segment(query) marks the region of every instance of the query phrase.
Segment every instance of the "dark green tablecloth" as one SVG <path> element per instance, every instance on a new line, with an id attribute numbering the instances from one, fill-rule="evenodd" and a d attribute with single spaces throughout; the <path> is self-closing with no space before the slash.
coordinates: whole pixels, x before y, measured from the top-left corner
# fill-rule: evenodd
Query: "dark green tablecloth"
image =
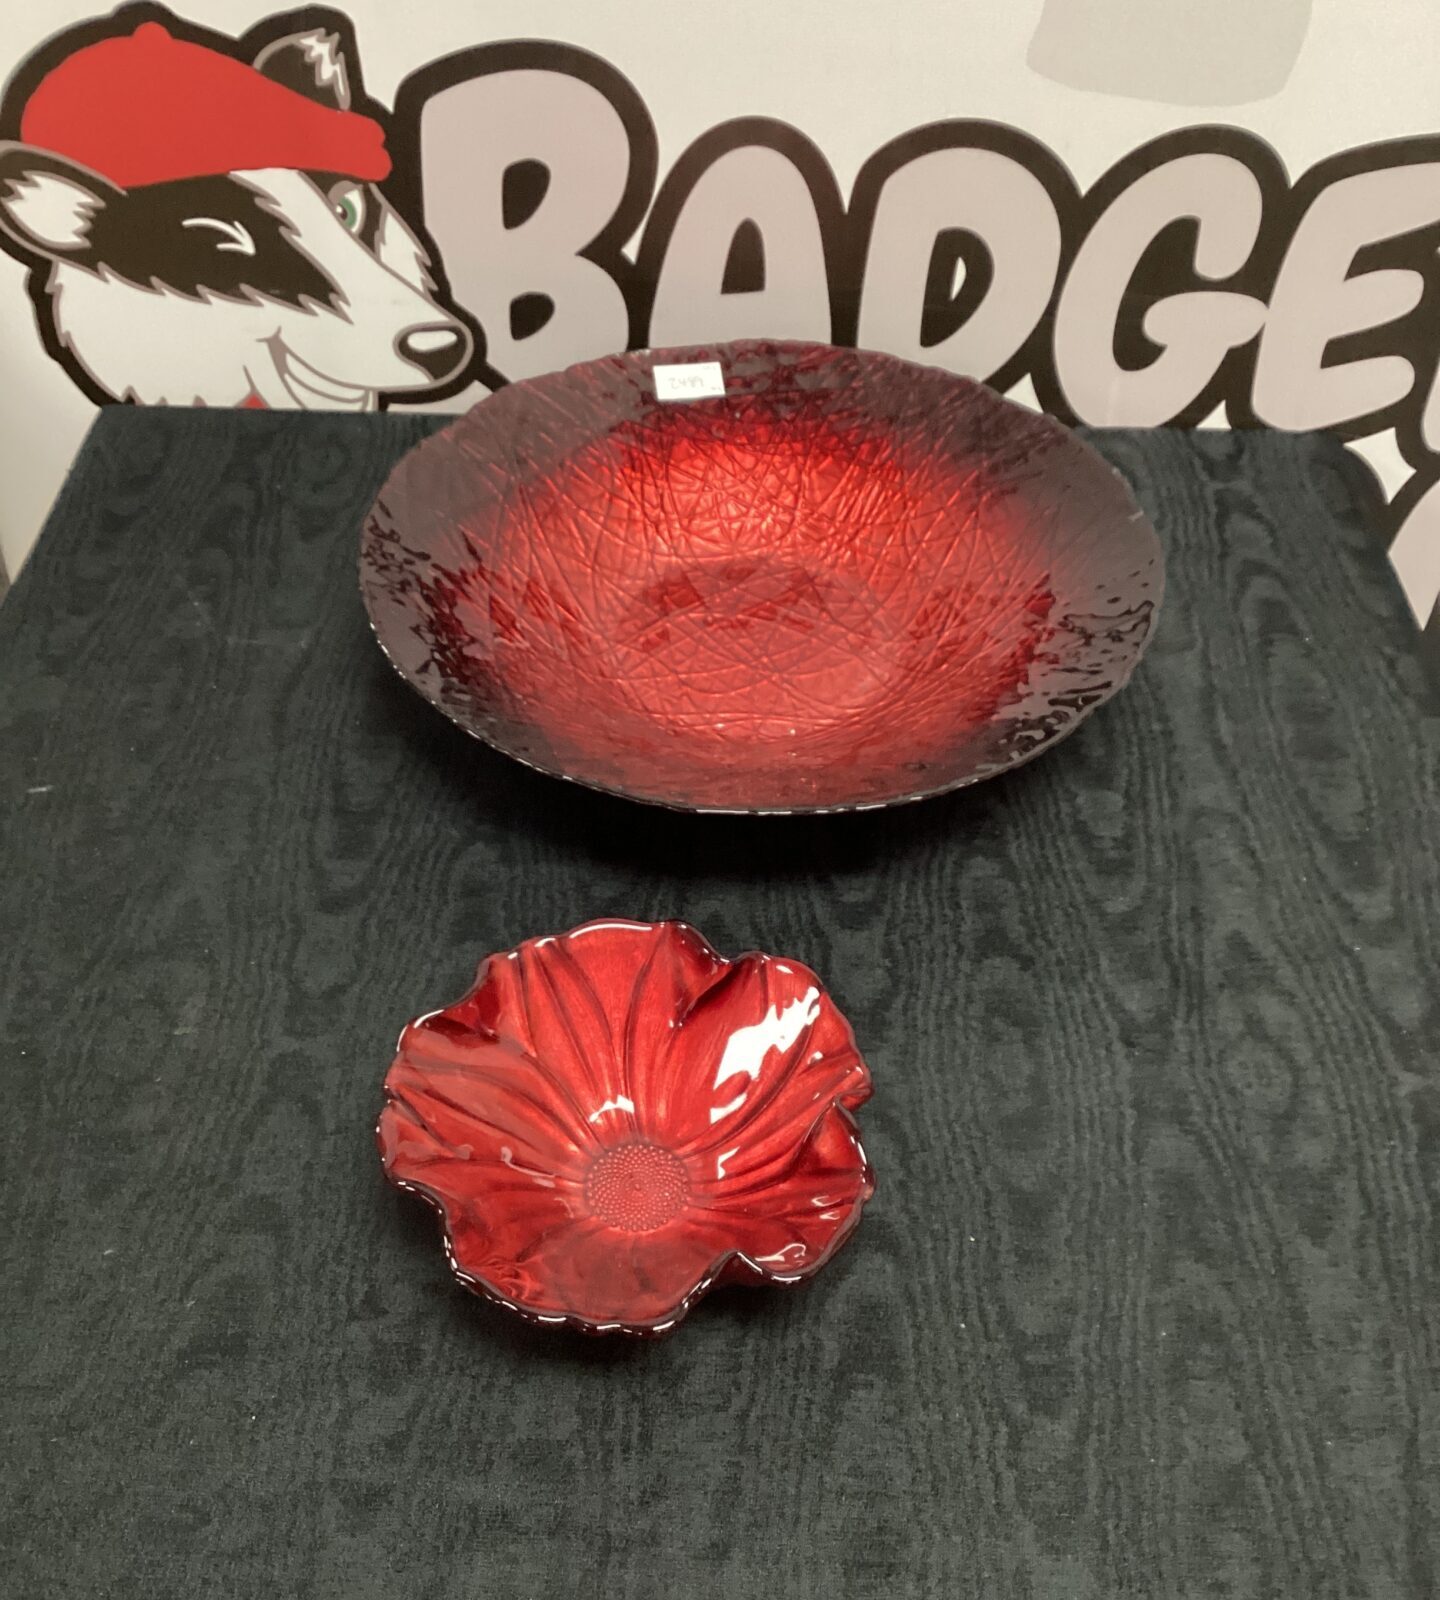
<path id="1" fill-rule="evenodd" d="M 1370 523 L 1366 476 L 1328 442 L 1255 435 L 1113 435 L 1100 441 L 1148 504 L 1169 551 L 1170 591 L 1156 642 L 1131 688 L 1037 764 L 968 793 L 888 813 L 825 819 L 694 819 L 639 808 L 532 775 L 453 730 L 392 674 L 367 631 L 354 580 L 357 522 L 391 462 L 433 422 L 118 409 L 102 414 L 39 547 L 0 612 L 0 1047 L 4 1057 L 0 1562 L 5 1594 L 161 1600 L 434 1600 L 956 1597 L 1435 1596 L 1440 1485 L 1436 1145 L 1440 1130 L 1440 714 Z M 862 1122 L 881 1188 L 852 1246 L 806 1289 L 715 1294 L 670 1342 L 638 1346 L 533 1330 L 451 1284 L 429 1213 L 384 1186 L 370 1138 L 380 1081 L 402 1022 L 459 994 L 485 951 L 600 915 L 685 916 L 728 954 L 754 946 L 811 962 L 853 1020 L 877 1082 Z"/>

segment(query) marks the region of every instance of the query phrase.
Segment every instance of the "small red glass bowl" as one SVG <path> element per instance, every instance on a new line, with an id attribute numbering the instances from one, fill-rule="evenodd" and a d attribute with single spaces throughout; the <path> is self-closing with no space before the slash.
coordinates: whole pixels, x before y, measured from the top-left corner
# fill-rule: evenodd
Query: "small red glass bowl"
<path id="1" fill-rule="evenodd" d="M 956 375 L 872 352 L 796 343 L 745 343 L 613 356 L 505 387 L 407 455 L 392 473 L 367 520 L 362 542 L 361 589 L 378 640 L 404 678 L 466 730 L 537 769 L 641 800 L 703 811 L 841 811 L 919 798 L 987 778 L 1040 753 L 1126 683 L 1150 635 L 1164 586 L 1159 542 L 1118 473 L 1063 426 Z M 724 396 L 677 402 L 657 399 L 655 368 L 718 363 Z"/>
<path id="2" fill-rule="evenodd" d="M 793 1284 L 820 1270 L 853 1230 L 875 1184 L 851 1114 L 870 1096 L 871 1082 L 848 1025 L 812 972 L 797 962 L 755 954 L 725 961 L 687 924 L 599 921 L 487 958 L 466 997 L 407 1026 L 388 1074 L 376 1136 L 387 1177 L 439 1209 L 450 1267 L 466 1286 L 540 1323 L 644 1336 L 668 1333 L 707 1290 L 724 1283 Z"/>

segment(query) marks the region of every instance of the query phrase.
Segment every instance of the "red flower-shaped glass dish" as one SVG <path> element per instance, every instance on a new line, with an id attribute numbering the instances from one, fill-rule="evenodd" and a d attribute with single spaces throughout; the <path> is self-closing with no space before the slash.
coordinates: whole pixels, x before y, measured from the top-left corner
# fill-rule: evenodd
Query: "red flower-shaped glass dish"
<path id="1" fill-rule="evenodd" d="M 362 543 L 362 590 L 378 639 L 403 676 L 465 729 L 539 769 L 643 800 L 705 811 L 843 810 L 918 798 L 982 779 L 1038 754 L 1126 682 L 1150 634 L 1164 582 L 1158 540 L 1117 473 L 1067 429 L 966 379 L 871 352 L 801 344 L 751 342 L 610 357 L 504 388 L 410 453 L 392 473 L 368 519 Z M 724 396 L 679 402 L 657 400 L 655 367 L 719 363 Z"/>
<path id="2" fill-rule="evenodd" d="M 488 958 L 464 999 L 408 1025 L 387 1078 L 377 1136 L 386 1173 L 398 1186 L 425 1196 L 441 1212 L 450 1266 L 466 1285 L 536 1321 L 649 1336 L 669 1331 L 704 1292 L 721 1282 L 794 1283 L 819 1271 L 853 1229 L 874 1184 L 852 1116 L 872 1089 L 850 1029 L 813 973 L 793 961 L 752 954 L 727 962 L 686 924 L 602 921 Z"/>

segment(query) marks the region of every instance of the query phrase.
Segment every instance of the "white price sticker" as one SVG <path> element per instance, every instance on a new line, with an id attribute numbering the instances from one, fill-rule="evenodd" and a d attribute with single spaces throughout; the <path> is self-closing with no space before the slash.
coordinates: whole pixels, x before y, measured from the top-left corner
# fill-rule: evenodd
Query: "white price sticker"
<path id="1" fill-rule="evenodd" d="M 725 384 L 720 362 L 701 362 L 680 364 L 659 364 L 652 367 L 657 401 L 685 401 L 724 396 Z"/>

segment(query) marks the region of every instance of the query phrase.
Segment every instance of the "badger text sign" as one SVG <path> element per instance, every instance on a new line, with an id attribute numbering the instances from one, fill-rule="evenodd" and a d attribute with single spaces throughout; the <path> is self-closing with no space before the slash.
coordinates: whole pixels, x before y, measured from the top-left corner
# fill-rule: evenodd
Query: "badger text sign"
<path id="1" fill-rule="evenodd" d="M 1043 407 L 1072 422 L 1193 425 L 1218 413 L 1234 425 L 1329 430 L 1348 441 L 1391 430 L 1412 473 L 1390 509 L 1396 568 L 1422 622 L 1440 593 L 1440 316 L 1440 136 L 1364 146 L 1292 175 L 1261 139 L 1230 126 L 1187 127 L 1134 149 L 1085 190 L 1045 144 L 1012 127 L 960 118 L 917 127 L 873 151 L 843 194 L 824 152 L 798 127 L 746 116 L 710 128 L 661 171 L 654 124 L 641 94 L 616 66 L 563 43 L 489 42 L 444 57 L 407 76 L 388 110 L 365 93 L 356 34 L 343 13 L 310 9 L 271 18 L 234 40 L 145 4 L 51 39 L 10 80 L 0 120 L 0 238 L 27 266 L 38 337 L 94 400 L 368 409 L 394 402 L 454 404 L 504 382 L 608 351 L 769 335 L 869 345 L 1012 387 L 1027 382 Z"/>

